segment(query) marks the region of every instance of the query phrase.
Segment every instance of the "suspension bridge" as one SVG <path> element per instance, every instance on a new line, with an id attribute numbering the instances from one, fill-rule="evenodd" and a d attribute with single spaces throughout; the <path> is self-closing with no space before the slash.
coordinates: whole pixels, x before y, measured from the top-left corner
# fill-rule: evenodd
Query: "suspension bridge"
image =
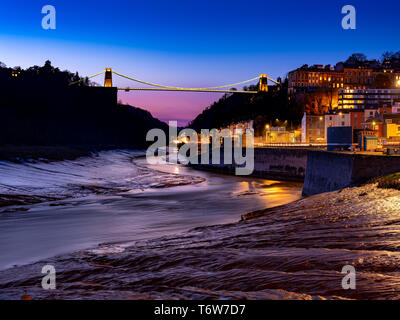
<path id="1" fill-rule="evenodd" d="M 169 86 L 154 83 L 141 80 L 119 73 L 115 71 L 110 68 L 106 68 L 105 70 L 99 73 L 93 75 L 72 83 L 70 85 L 78 84 L 78 83 L 104 74 L 104 87 L 113 87 L 113 79 L 112 75 L 114 74 L 120 77 L 142 84 L 150 86 L 151 87 L 117 87 L 118 90 L 122 90 L 127 92 L 132 91 L 173 91 L 196 92 L 205 92 L 228 93 L 232 93 L 255 94 L 259 92 L 268 92 L 268 80 L 278 85 L 281 85 L 281 83 L 275 80 L 270 78 L 265 74 L 261 74 L 260 76 L 247 80 L 235 83 L 224 85 L 212 87 L 202 88 L 188 88 Z M 228 88 L 232 88 L 236 86 L 259 80 L 258 81 L 258 91 L 243 90 L 239 90 L 227 89 Z"/>

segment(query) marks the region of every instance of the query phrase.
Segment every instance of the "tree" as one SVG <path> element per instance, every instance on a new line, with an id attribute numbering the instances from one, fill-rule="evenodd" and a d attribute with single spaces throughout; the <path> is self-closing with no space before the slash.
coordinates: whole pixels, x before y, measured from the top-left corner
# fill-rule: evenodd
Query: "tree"
<path id="1" fill-rule="evenodd" d="M 344 62 L 349 65 L 359 66 L 363 64 L 367 59 L 365 55 L 361 53 L 356 53 L 354 54 L 353 54 Z"/>
<path id="2" fill-rule="evenodd" d="M 395 53 L 387 51 L 383 53 L 381 57 L 381 61 L 383 62 L 389 60 L 391 60 L 393 58 L 394 54 Z"/>
<path id="3" fill-rule="evenodd" d="M 365 54 L 359 53 L 353 53 L 345 62 L 345 63 L 351 65 L 360 66 L 365 62 L 367 61 L 367 58 Z"/>

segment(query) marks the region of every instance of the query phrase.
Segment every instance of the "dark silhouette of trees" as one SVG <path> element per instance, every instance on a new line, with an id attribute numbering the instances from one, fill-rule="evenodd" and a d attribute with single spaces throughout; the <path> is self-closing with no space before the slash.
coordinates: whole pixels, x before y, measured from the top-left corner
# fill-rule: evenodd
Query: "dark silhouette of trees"
<path id="1" fill-rule="evenodd" d="M 345 62 L 347 65 L 358 66 L 362 66 L 367 60 L 367 58 L 365 54 L 359 53 L 355 53 L 351 55 Z"/>
<path id="2" fill-rule="evenodd" d="M 383 55 L 382 53 L 381 61 L 382 59 L 382 64 L 386 67 L 394 69 L 400 69 L 400 51 L 399 51 L 395 53 L 391 52 L 385 52 Z"/>
<path id="3" fill-rule="evenodd" d="M 368 60 L 365 54 L 359 53 L 352 54 L 345 62 L 344 64 L 350 67 L 371 67 L 375 69 L 393 69 L 400 70 L 400 51 L 394 52 L 387 51 L 382 54 L 380 61 L 374 60 Z"/>
<path id="4" fill-rule="evenodd" d="M 0 109 L 0 145 L 55 145 L 60 146 L 71 145 L 109 147 L 127 147 L 143 148 L 147 145 L 146 138 L 147 131 L 153 128 L 167 129 L 167 125 L 152 117 L 149 112 L 127 105 L 117 104 L 117 88 L 88 87 L 89 83 L 86 78 L 80 77 L 78 73 L 73 73 L 53 67 L 50 61 L 46 61 L 43 67 L 34 66 L 24 70 L 17 68 L 0 68 L 0 86 L 1 90 Z M 81 81 L 75 85 L 69 86 L 73 81 Z"/>
<path id="5" fill-rule="evenodd" d="M 83 78 L 79 76 L 78 72 L 72 74 L 69 70 L 62 71 L 58 68 L 53 67 L 50 61 L 48 59 L 42 67 L 40 67 L 35 65 L 24 70 L 19 67 L 7 68 L 4 63 L 0 63 L 0 72 L 3 76 L 0 77 L 0 81 L 3 85 L 9 81 L 18 81 L 22 82 L 26 85 L 41 87 L 45 86 L 48 87 L 55 87 L 66 86 L 74 82 L 79 82 L 75 86 L 88 86 L 92 83 L 90 83 L 87 78 Z M 15 71 L 19 71 L 18 77 L 11 77 L 13 69 Z"/>
<path id="6" fill-rule="evenodd" d="M 277 119 L 284 120 L 288 120 L 287 124 L 299 125 L 304 111 L 301 105 L 294 99 L 290 99 L 287 93 L 287 82 L 283 82 L 281 89 L 275 86 L 269 86 L 269 92 L 260 92 L 253 95 L 234 93 L 229 95 L 225 95 L 220 99 L 208 107 L 191 122 L 189 126 L 197 131 L 205 129 L 221 128 L 237 122 L 255 120 L 254 127 L 256 135 L 263 132 L 265 124 L 273 122 Z M 244 91 L 257 91 L 257 86 L 244 87 Z"/>

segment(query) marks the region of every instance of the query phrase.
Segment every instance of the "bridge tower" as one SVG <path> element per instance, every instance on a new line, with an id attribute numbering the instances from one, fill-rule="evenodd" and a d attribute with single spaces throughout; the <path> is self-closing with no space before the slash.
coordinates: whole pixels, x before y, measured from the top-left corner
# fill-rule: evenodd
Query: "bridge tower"
<path id="1" fill-rule="evenodd" d="M 113 86 L 112 79 L 112 69 L 110 68 L 106 68 L 105 74 L 104 87 L 111 87 Z"/>
<path id="2" fill-rule="evenodd" d="M 259 82 L 259 86 L 258 91 L 268 92 L 268 79 L 266 74 L 261 74 L 260 77 Z"/>

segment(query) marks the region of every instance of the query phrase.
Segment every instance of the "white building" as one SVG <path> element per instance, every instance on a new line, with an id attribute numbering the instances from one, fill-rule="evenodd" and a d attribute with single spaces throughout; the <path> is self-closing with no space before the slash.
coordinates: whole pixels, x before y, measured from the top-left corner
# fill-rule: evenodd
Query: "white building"
<path id="1" fill-rule="evenodd" d="M 342 127 L 351 126 L 351 117 L 350 113 L 340 113 L 336 114 L 326 114 L 324 123 L 325 123 L 325 137 L 327 137 L 327 133 L 328 127 Z"/>

